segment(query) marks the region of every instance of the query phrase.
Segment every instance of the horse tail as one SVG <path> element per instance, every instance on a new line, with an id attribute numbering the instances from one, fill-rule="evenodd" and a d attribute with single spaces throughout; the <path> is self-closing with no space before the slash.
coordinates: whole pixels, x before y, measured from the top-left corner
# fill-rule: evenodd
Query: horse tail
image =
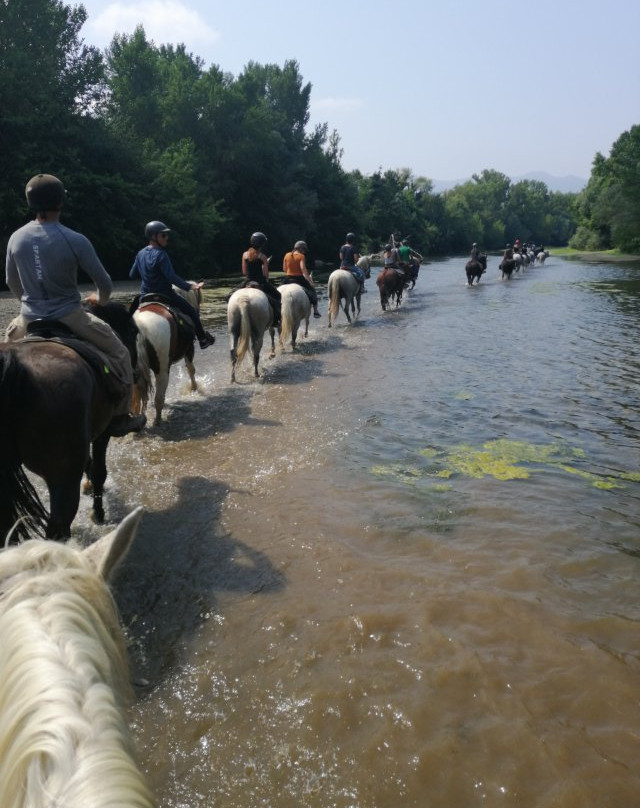
<path id="1" fill-rule="evenodd" d="M 328 292 L 329 296 L 329 307 L 328 312 L 329 318 L 329 322 L 335 321 L 338 315 L 339 311 L 340 296 L 339 291 L 339 280 L 334 276 L 330 281 Z"/>
<path id="2" fill-rule="evenodd" d="M 149 399 L 153 393 L 153 385 L 147 341 L 143 333 L 139 331 L 137 336 L 136 345 L 137 361 L 134 369 L 134 382 L 132 394 L 132 412 L 137 414 L 144 413 L 147 408 Z"/>
<path id="3" fill-rule="evenodd" d="M 282 296 L 281 311 L 280 341 L 281 345 L 284 345 L 291 339 L 295 317 L 294 312 L 294 296 L 287 294 Z"/>
<path id="4" fill-rule="evenodd" d="M 237 333 L 236 356 L 236 365 L 241 364 L 250 347 L 251 329 L 251 313 L 249 301 L 245 298 L 241 298 L 237 304 L 239 311 L 239 333 Z"/>
<path id="5" fill-rule="evenodd" d="M 0 463 L 0 540 L 4 541 L 6 532 L 20 520 L 16 527 L 14 536 L 29 539 L 31 531 L 44 535 L 49 515 L 23 468 L 15 435 L 16 419 L 20 410 L 26 376 L 24 369 L 10 347 L 0 353 L 0 444 L 2 448 L 2 459 Z"/>

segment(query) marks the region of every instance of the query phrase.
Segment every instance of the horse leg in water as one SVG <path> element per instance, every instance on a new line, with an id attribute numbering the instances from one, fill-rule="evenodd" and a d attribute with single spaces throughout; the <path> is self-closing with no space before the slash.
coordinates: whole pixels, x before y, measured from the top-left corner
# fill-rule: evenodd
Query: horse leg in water
<path id="1" fill-rule="evenodd" d="M 352 321 L 349 310 L 350 306 L 353 307 L 353 298 L 349 299 L 346 295 L 342 301 L 343 305 L 343 309 L 347 318 L 348 322 L 351 323 Z"/>
<path id="2" fill-rule="evenodd" d="M 103 500 L 104 484 L 107 476 L 106 459 L 106 453 L 110 438 L 110 432 L 106 431 L 93 442 L 91 456 L 86 469 L 86 474 L 90 482 L 90 489 L 93 499 L 93 506 L 92 517 L 94 522 L 98 524 L 103 524 L 105 516 L 103 504 Z"/>
<path id="3" fill-rule="evenodd" d="M 71 534 L 71 525 L 77 513 L 79 507 L 82 473 L 77 478 L 73 479 L 68 478 L 47 483 L 50 502 L 50 516 L 47 523 L 45 534 L 45 538 L 59 540 L 68 539 Z"/>

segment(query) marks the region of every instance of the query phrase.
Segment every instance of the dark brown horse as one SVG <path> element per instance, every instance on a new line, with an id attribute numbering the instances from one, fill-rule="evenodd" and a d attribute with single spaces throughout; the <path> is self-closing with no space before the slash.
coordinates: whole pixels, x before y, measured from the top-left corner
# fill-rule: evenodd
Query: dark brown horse
<path id="1" fill-rule="evenodd" d="M 381 304 L 383 311 L 386 311 L 389 303 L 395 299 L 396 309 L 401 301 L 404 288 L 408 281 L 407 276 L 398 272 L 395 268 L 387 267 L 382 270 L 378 275 L 375 283 L 379 286 Z"/>
<path id="2" fill-rule="evenodd" d="M 487 260 L 487 256 L 484 254 L 480 254 L 477 258 L 473 258 L 465 265 L 468 287 L 473 285 L 474 278 L 476 278 L 476 283 L 478 283 L 482 275 L 486 270 Z"/>
<path id="3" fill-rule="evenodd" d="M 53 539 L 67 539 L 78 509 L 82 479 L 85 471 L 93 487 L 93 517 L 99 524 L 104 521 L 102 497 L 106 473 L 106 452 L 110 437 L 108 427 L 118 404 L 117 392 L 101 379 L 100 374 L 71 347 L 50 339 L 33 340 L 27 339 L 0 344 L 0 443 L 2 450 L 0 461 L 0 537 L 2 541 L 16 520 L 23 518 L 13 535 L 27 537 L 32 531 Z M 135 325 L 131 316 L 122 305 L 111 303 L 104 306 L 93 306 L 91 311 L 109 323 L 130 350 L 135 368 Z M 49 513 L 45 508 L 24 469 L 44 478 L 49 494 Z"/>
<path id="4" fill-rule="evenodd" d="M 502 273 L 501 279 L 511 279 L 513 273 L 516 268 L 516 262 L 514 258 L 509 258 L 505 257 L 500 264 L 499 267 Z"/>

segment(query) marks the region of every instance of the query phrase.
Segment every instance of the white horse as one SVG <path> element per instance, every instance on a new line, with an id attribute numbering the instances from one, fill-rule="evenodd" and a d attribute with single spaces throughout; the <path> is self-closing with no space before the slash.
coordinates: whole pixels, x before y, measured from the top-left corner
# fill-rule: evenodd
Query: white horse
<path id="1" fill-rule="evenodd" d="M 259 358 L 263 343 L 265 330 L 269 329 L 272 347 L 270 358 L 275 357 L 275 331 L 273 325 L 273 310 L 265 293 L 259 289 L 251 288 L 244 288 L 235 291 L 231 296 L 228 303 L 227 316 L 232 367 L 231 382 L 236 382 L 236 367 L 241 364 L 250 347 L 253 355 L 255 376 L 259 378 L 258 366 Z"/>
<path id="2" fill-rule="evenodd" d="M 305 323 L 304 337 L 308 337 L 308 330 L 311 311 L 311 304 L 308 296 L 302 286 L 297 283 L 288 283 L 280 286 L 279 290 L 281 295 L 281 322 L 279 340 L 282 349 L 288 340 L 291 340 L 292 350 L 295 350 L 298 332 L 303 319 Z"/>
<path id="3" fill-rule="evenodd" d="M 135 536 L 142 509 L 138 508 L 109 534 L 83 551 L 72 542 L 65 544 L 36 538 L 0 551 L 0 785 L 1 808 L 111 808 L 116 805 L 134 808 L 152 808 L 156 804 L 132 755 L 132 742 L 125 713 L 130 693 L 126 648 L 117 610 L 106 581 L 129 548 Z"/>
<path id="4" fill-rule="evenodd" d="M 328 293 L 328 327 L 330 328 L 338 315 L 341 303 L 349 324 L 352 321 L 349 309 L 356 318 L 360 312 L 361 288 L 360 284 L 350 271 L 343 269 L 335 269 L 329 277 L 327 289 Z"/>
<path id="5" fill-rule="evenodd" d="M 153 387 L 150 370 L 155 374 L 155 393 L 154 397 L 155 417 L 155 424 L 160 423 L 165 402 L 171 365 L 184 358 L 190 384 L 190 389 L 193 393 L 198 390 L 195 374 L 194 357 L 194 335 L 188 328 L 185 332 L 177 326 L 175 318 L 164 303 L 152 302 L 137 309 L 133 316 L 139 331 L 137 344 L 139 377 L 134 387 L 133 408 L 135 412 L 145 412 Z M 174 291 L 186 299 L 195 309 L 199 310 L 202 298 L 201 289 L 182 290 L 174 286 Z M 183 318 L 190 325 L 190 320 L 178 311 L 178 318 Z"/>
<path id="6" fill-rule="evenodd" d="M 523 269 L 524 261 L 522 254 L 514 250 L 513 257 L 514 262 L 515 260 L 515 272 L 518 272 L 522 267 Z"/>
<path id="7" fill-rule="evenodd" d="M 549 254 L 549 252 L 545 250 L 540 250 L 537 255 L 536 257 L 539 264 L 544 265 L 544 263 Z"/>

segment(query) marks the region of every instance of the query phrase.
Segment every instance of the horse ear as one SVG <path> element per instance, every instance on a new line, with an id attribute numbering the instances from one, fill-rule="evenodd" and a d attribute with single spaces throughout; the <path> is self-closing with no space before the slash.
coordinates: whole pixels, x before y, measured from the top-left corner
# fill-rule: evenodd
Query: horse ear
<path id="1" fill-rule="evenodd" d="M 115 529 L 82 551 L 95 568 L 97 573 L 102 576 L 105 581 L 109 580 L 117 567 L 127 554 L 137 533 L 139 523 L 144 509 L 140 505 L 121 521 Z"/>

